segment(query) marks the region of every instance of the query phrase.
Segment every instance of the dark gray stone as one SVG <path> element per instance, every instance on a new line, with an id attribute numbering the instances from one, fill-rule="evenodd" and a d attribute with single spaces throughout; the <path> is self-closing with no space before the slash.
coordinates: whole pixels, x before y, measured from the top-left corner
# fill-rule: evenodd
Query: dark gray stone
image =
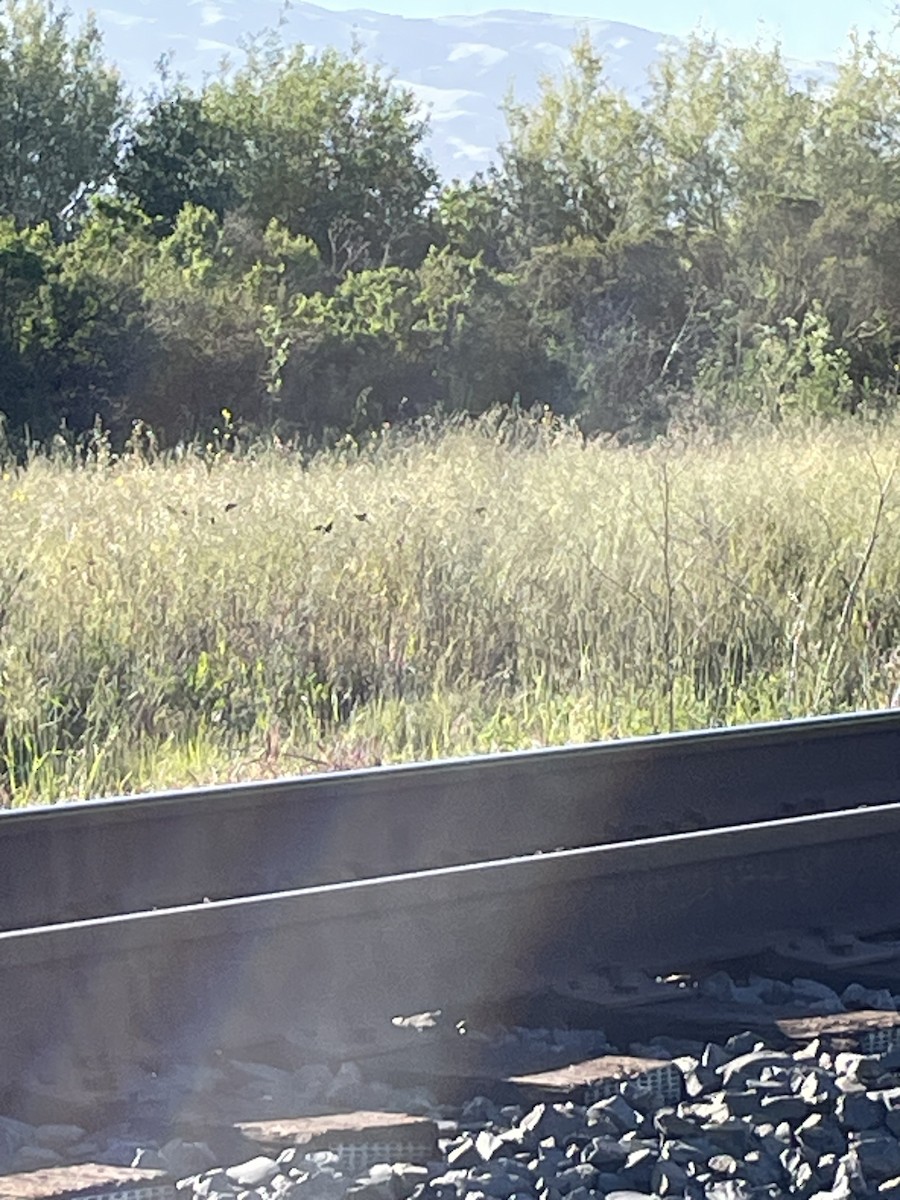
<path id="1" fill-rule="evenodd" d="M 460 1116 L 461 1123 L 481 1126 L 488 1123 L 496 1122 L 499 1116 L 499 1107 L 487 1097 L 477 1096 L 463 1105 Z"/>
<path id="2" fill-rule="evenodd" d="M 705 1139 L 701 1139 L 691 1142 L 680 1140 L 667 1141 L 661 1146 L 660 1155 L 660 1160 L 671 1161 L 681 1166 L 686 1167 L 690 1165 L 705 1165 L 709 1158 L 716 1153 L 716 1147 L 709 1141 Z"/>
<path id="3" fill-rule="evenodd" d="M 296 1179 L 297 1195 L 304 1200 L 342 1200 L 347 1187 L 347 1181 L 338 1173 L 331 1170 L 312 1171 L 308 1176 Z"/>
<path id="4" fill-rule="evenodd" d="M 763 1096 L 760 1105 L 760 1114 L 764 1119 L 777 1124 L 783 1121 L 794 1122 L 802 1121 L 809 1114 L 809 1107 L 800 1096 L 788 1095 L 778 1095 L 776 1096 Z"/>
<path id="5" fill-rule="evenodd" d="M 728 1038 L 725 1044 L 725 1048 L 730 1057 L 742 1055 L 755 1052 L 761 1045 L 759 1035 L 751 1031 L 744 1031 Z"/>
<path id="6" fill-rule="evenodd" d="M 26 1145 L 18 1149 L 13 1158 L 13 1171 L 18 1172 L 26 1172 L 62 1166 L 63 1160 L 59 1153 L 46 1147 Z"/>
<path id="7" fill-rule="evenodd" d="M 102 1165 L 128 1167 L 133 1164 L 136 1154 L 144 1148 L 135 1140 L 120 1138 L 113 1138 L 107 1142 L 105 1146 L 95 1157 L 94 1161 Z"/>
<path id="8" fill-rule="evenodd" d="M 390 1180 L 373 1179 L 364 1177 L 348 1188 L 345 1194 L 348 1200 L 394 1200 L 393 1193 Z M 252 1200 L 267 1194 L 258 1188 L 253 1195 Z"/>
<path id="9" fill-rule="evenodd" d="M 482 1191 L 482 1178 L 490 1182 L 491 1176 L 477 1171 L 468 1172 L 458 1169 L 453 1169 L 432 1178 L 426 1186 L 426 1190 L 429 1195 L 446 1197 L 461 1196 L 474 1189 Z"/>
<path id="10" fill-rule="evenodd" d="M 841 1127 L 847 1131 L 860 1132 L 877 1128 L 882 1124 L 885 1118 L 885 1106 L 880 1100 L 864 1092 L 839 1095 L 835 1105 L 835 1114 Z"/>
<path id="11" fill-rule="evenodd" d="M 654 1195 L 665 1197 L 673 1195 L 683 1195 L 688 1182 L 688 1175 L 685 1169 L 673 1161 L 658 1160 L 655 1164 L 651 1175 L 650 1188 Z"/>
<path id="12" fill-rule="evenodd" d="M 900 1137 L 900 1088 L 891 1088 L 878 1093 L 884 1109 L 884 1122 L 888 1129 L 896 1136 Z"/>
<path id="13" fill-rule="evenodd" d="M 464 1135 L 453 1147 L 448 1150 L 446 1157 L 447 1164 L 452 1168 L 468 1169 L 475 1166 L 483 1160 L 476 1147 L 476 1142 L 470 1135 Z"/>
<path id="14" fill-rule="evenodd" d="M 833 1118 L 824 1114 L 812 1114 L 795 1129 L 795 1136 L 799 1144 L 810 1154 L 816 1157 L 828 1153 L 844 1154 L 847 1148 L 846 1137 Z"/>
<path id="15" fill-rule="evenodd" d="M 568 1195 L 581 1187 L 591 1191 L 595 1186 L 598 1172 L 592 1165 L 583 1163 L 571 1167 L 559 1173 L 556 1177 L 554 1185 L 563 1196 Z"/>
<path id="16" fill-rule="evenodd" d="M 135 1153 L 129 1165 L 134 1168 L 143 1169 L 154 1169 L 172 1172 L 168 1162 L 158 1150 L 150 1148 L 140 1148 Z"/>
<path id="17" fill-rule="evenodd" d="M 850 1010 L 866 1009 L 888 1011 L 897 1011 L 896 1002 L 888 989 L 870 989 L 858 984 L 849 984 L 841 995 L 841 999 L 845 1007 Z"/>
<path id="18" fill-rule="evenodd" d="M 543 1175 L 555 1175 L 559 1170 L 564 1169 L 568 1160 L 564 1151 L 554 1145 L 550 1146 L 541 1145 L 536 1156 L 529 1160 L 530 1167 L 535 1173 Z"/>
<path id="19" fill-rule="evenodd" d="M 698 1126 L 695 1121 L 681 1115 L 673 1108 L 662 1108 L 654 1114 L 653 1125 L 661 1138 L 666 1139 L 685 1137 L 692 1137 L 697 1131 Z"/>
<path id="20" fill-rule="evenodd" d="M 422 1195 L 432 1200 L 454 1200 L 462 1194 L 456 1187 L 444 1182 L 442 1177 L 431 1181 L 423 1190 Z M 484 1193 L 475 1188 L 466 1193 L 470 1197 L 484 1197 Z M 341 1192 L 342 1197 L 346 1194 L 345 1190 Z"/>
<path id="21" fill-rule="evenodd" d="M 589 1124 L 603 1117 L 607 1118 L 618 1132 L 622 1134 L 637 1130 L 641 1120 L 635 1110 L 621 1093 L 614 1096 L 596 1103 L 589 1108 L 586 1113 L 586 1118 Z"/>
<path id="22" fill-rule="evenodd" d="M 743 1180 L 720 1180 L 708 1184 L 705 1189 L 706 1200 L 751 1200 L 753 1193 L 749 1184 Z"/>
<path id="23" fill-rule="evenodd" d="M 825 1108 L 834 1103 L 841 1093 L 828 1073 L 816 1069 L 807 1071 L 801 1070 L 796 1072 L 793 1077 L 793 1086 L 795 1091 L 810 1107 Z"/>
<path id="24" fill-rule="evenodd" d="M 629 1153 L 628 1149 L 615 1139 L 607 1137 L 595 1137 L 581 1151 L 582 1161 L 590 1164 L 599 1169 L 616 1167 L 625 1162 Z"/>
<path id="25" fill-rule="evenodd" d="M 803 1003 L 808 1010 L 815 1004 L 815 1011 L 825 1015 L 837 1013 L 844 1011 L 844 1007 L 838 994 L 829 986 L 818 981 L 802 978 L 797 978 L 792 981 L 792 988 L 795 999 Z"/>
<path id="26" fill-rule="evenodd" d="M 832 1189 L 834 1193 L 848 1197 L 865 1197 L 868 1191 L 868 1186 L 859 1156 L 854 1149 L 849 1149 L 847 1153 L 840 1157 L 835 1173 Z"/>
<path id="27" fill-rule="evenodd" d="M 727 1091 L 722 1094 L 723 1102 L 727 1109 L 728 1113 L 731 1117 L 737 1117 L 752 1116 L 757 1117 L 761 1115 L 761 1105 L 763 1097 L 756 1090 L 748 1090 L 744 1091 Z M 767 1115 L 765 1119 L 772 1120 L 772 1115 Z"/>
<path id="28" fill-rule="evenodd" d="M 399 1200 L 409 1200 L 417 1188 L 426 1184 L 430 1176 L 429 1168 L 419 1164 L 405 1163 L 393 1164 L 392 1172 L 394 1196 Z"/>
<path id="29" fill-rule="evenodd" d="M 741 1173 L 753 1187 L 781 1187 L 784 1183 L 784 1172 L 781 1164 L 777 1158 L 773 1158 L 760 1150 L 751 1150 L 745 1156 L 741 1164 Z"/>
<path id="30" fill-rule="evenodd" d="M 700 1065 L 693 1070 L 686 1072 L 683 1077 L 684 1093 L 690 1098 L 695 1098 L 716 1090 L 719 1086 L 720 1082 L 716 1068 Z"/>
<path id="31" fill-rule="evenodd" d="M 34 1144 L 60 1152 L 66 1151 L 86 1137 L 86 1131 L 78 1125 L 60 1124 L 47 1124 L 38 1127 L 35 1131 Z"/>
<path id="32" fill-rule="evenodd" d="M 639 1189 L 650 1188 L 654 1168 L 658 1160 L 658 1154 L 655 1150 L 644 1148 L 635 1151 L 629 1155 L 624 1164 L 619 1170 L 619 1174 L 631 1185 Z"/>
<path id="33" fill-rule="evenodd" d="M 878 1056 L 883 1073 L 890 1073 L 900 1071 L 900 1046 L 895 1046 Z"/>
<path id="34" fill-rule="evenodd" d="M 732 1056 L 721 1046 L 715 1043 L 707 1043 L 705 1046 L 701 1055 L 700 1064 L 703 1067 L 716 1070 L 731 1060 Z"/>
<path id="35" fill-rule="evenodd" d="M 35 1127 L 8 1117 L 0 1116 L 0 1172 L 7 1173 L 11 1171 L 14 1158 L 17 1151 L 32 1142 L 36 1132 Z"/>
<path id="36" fill-rule="evenodd" d="M 882 1055 L 838 1055 L 838 1073 L 856 1080 L 864 1085 L 870 1085 L 874 1083 L 886 1073 Z M 847 1068 L 841 1071 L 842 1066 Z"/>
<path id="37" fill-rule="evenodd" d="M 882 1182 L 890 1178 L 900 1175 L 900 1143 L 892 1136 L 885 1133 L 867 1132 L 851 1135 L 851 1147 L 855 1152 L 864 1175 L 868 1181 Z"/>
<path id="38" fill-rule="evenodd" d="M 507 1157 L 494 1160 L 485 1166 L 484 1170 L 516 1180 L 530 1187 L 535 1182 L 535 1173 L 529 1166 L 527 1162 L 520 1161 L 515 1158 Z"/>
<path id="39" fill-rule="evenodd" d="M 597 1186 L 598 1192 L 602 1195 L 607 1195 L 611 1192 L 622 1190 L 627 1190 L 626 1183 L 617 1173 L 611 1172 L 600 1172 L 597 1177 Z"/>
<path id="40" fill-rule="evenodd" d="M 404 1188 L 392 1165 L 382 1163 L 374 1165 L 347 1190 L 347 1197 L 353 1196 L 358 1200 L 402 1200 L 411 1195 L 417 1186 L 418 1180 Z M 271 1191 L 276 1193 L 280 1181 L 277 1179 L 272 1182 Z M 257 1191 L 263 1190 L 257 1187 Z"/>
<path id="41" fill-rule="evenodd" d="M 665 1103 L 661 1096 L 654 1091 L 641 1088 L 631 1081 L 626 1081 L 619 1087 L 619 1094 L 635 1112 L 646 1117 L 651 1115 Z"/>
<path id="42" fill-rule="evenodd" d="M 515 1128 L 523 1144 L 527 1144 L 529 1134 L 537 1142 L 549 1137 L 559 1144 L 563 1144 L 569 1135 L 578 1133 L 582 1127 L 582 1121 L 571 1105 L 567 1106 L 559 1104 L 538 1104 L 529 1111 Z"/>
<path id="43" fill-rule="evenodd" d="M 204 1174 L 196 1179 L 193 1187 L 194 1195 L 202 1199 L 214 1197 L 225 1191 L 231 1191 L 231 1186 L 224 1169 L 219 1169 Z"/>
<path id="44" fill-rule="evenodd" d="M 719 1123 L 707 1122 L 702 1127 L 704 1137 L 720 1151 L 740 1159 L 750 1148 L 752 1136 L 751 1127 L 739 1120 L 731 1119 Z"/>
<path id="45" fill-rule="evenodd" d="M 475 1184 L 475 1188 L 494 1200 L 509 1200 L 519 1189 L 521 1185 L 519 1181 L 503 1174 L 486 1172 L 469 1172 L 469 1181 Z M 472 1189 L 465 1184 L 465 1190 L 469 1193 Z"/>
<path id="46" fill-rule="evenodd" d="M 790 1182 L 789 1187 L 792 1194 L 800 1196 L 810 1196 L 820 1190 L 822 1181 L 819 1177 L 812 1164 L 801 1157 L 798 1157 L 790 1174 Z"/>
<path id="47" fill-rule="evenodd" d="M 720 1091 L 710 1095 L 702 1100 L 686 1103 L 680 1103 L 677 1108 L 678 1115 L 686 1119 L 701 1123 L 710 1122 L 720 1122 L 728 1119 L 729 1111 L 725 1099 L 726 1093 Z"/>
<path id="48" fill-rule="evenodd" d="M 162 1146 L 159 1153 L 169 1172 L 177 1179 L 202 1173 L 217 1165 L 215 1156 L 205 1143 L 183 1141 L 179 1138 L 174 1138 Z"/>

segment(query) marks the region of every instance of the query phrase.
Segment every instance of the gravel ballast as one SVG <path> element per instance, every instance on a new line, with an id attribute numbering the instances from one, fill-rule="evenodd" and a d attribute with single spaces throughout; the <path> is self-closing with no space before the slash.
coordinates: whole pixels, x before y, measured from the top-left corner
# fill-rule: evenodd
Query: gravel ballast
<path id="1" fill-rule="evenodd" d="M 719 1042 L 660 1036 L 632 1046 L 611 1047 L 601 1031 L 498 1031 L 458 1035 L 467 1060 L 521 1060 L 524 1048 L 569 1062 L 557 1070 L 509 1071 L 502 1094 L 470 1095 L 463 1104 L 440 1103 L 442 1089 L 392 1085 L 377 1079 L 378 1061 L 281 1067 L 236 1059 L 135 1080 L 129 1119 L 97 1131 L 63 1123 L 38 1125 L 0 1117 L 0 1200 L 78 1195 L 60 1183 L 68 1163 L 106 1164 L 154 1181 L 169 1180 L 180 1200 L 566 1200 L 686 1197 L 692 1200 L 743 1200 L 789 1196 L 818 1200 L 900 1196 L 900 1044 L 865 1054 L 852 1039 L 853 1007 L 897 1011 L 890 991 L 855 986 L 840 993 L 813 980 L 734 982 L 722 972 L 704 983 L 709 999 L 761 1004 L 794 1000 L 824 1017 L 850 1013 L 836 1024 L 837 1034 L 771 1045 L 751 1029 Z M 55 1191 L 41 1192 L 40 1180 L 52 1178 Z"/>

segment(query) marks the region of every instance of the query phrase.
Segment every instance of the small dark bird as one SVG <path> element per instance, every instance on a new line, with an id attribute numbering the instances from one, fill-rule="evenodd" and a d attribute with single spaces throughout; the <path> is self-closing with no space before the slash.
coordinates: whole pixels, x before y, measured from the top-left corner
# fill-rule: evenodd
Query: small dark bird
<path id="1" fill-rule="evenodd" d="M 479 516 L 485 516 L 487 512 L 487 507 L 483 505 L 479 505 L 474 510 L 475 514 Z"/>
<path id="2" fill-rule="evenodd" d="M 317 532 L 328 533 L 332 531 L 334 522 L 332 520 L 325 524 L 318 524 L 313 527 L 313 530 Z"/>
<path id="3" fill-rule="evenodd" d="M 367 521 L 368 517 L 367 512 L 363 512 L 359 513 L 354 513 L 355 519 L 358 521 L 363 522 Z"/>
<path id="4" fill-rule="evenodd" d="M 227 512 L 231 511 L 237 507 L 237 502 L 227 502 L 224 508 L 224 511 Z"/>

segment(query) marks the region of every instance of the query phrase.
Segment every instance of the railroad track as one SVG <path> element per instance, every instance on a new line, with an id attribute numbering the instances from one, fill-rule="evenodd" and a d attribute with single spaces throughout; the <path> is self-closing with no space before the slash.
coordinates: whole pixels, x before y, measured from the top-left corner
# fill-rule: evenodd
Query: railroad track
<path id="1" fill-rule="evenodd" d="M 832 717 L 414 765 L 0 812 L 0 931 L 320 885 L 643 838 L 900 802 L 900 712 L 894 710 L 846 717 Z"/>
<path id="2" fill-rule="evenodd" d="M 900 848 L 900 713 L 887 712 L 504 756 L 0 814 L 0 871 L 4 896 L 0 954 L 0 1048 L 7 1111 L 14 1111 L 18 1094 L 60 1066 L 113 1082 L 131 1067 L 165 1054 L 185 1062 L 221 1047 L 287 1036 L 345 1057 L 361 1045 L 376 1046 L 397 1015 L 437 1009 L 457 1017 L 526 1000 L 540 1012 L 541 997 L 587 999 L 604 972 L 640 969 L 654 975 L 793 946 L 817 929 L 862 937 L 900 928 L 900 893 L 893 866 Z"/>

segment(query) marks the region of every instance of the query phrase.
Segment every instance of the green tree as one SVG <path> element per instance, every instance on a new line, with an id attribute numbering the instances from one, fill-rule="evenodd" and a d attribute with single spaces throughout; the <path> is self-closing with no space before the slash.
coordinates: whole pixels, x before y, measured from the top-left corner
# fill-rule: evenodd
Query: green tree
<path id="1" fill-rule="evenodd" d="M 162 218 L 161 231 L 171 231 L 180 210 L 187 204 L 199 205 L 222 216 L 238 203 L 239 190 L 234 168 L 235 148 L 230 145 L 229 130 L 220 123 L 211 120 L 204 110 L 202 99 L 180 85 L 171 93 L 157 98 L 126 138 L 122 161 L 116 171 L 116 180 L 121 193 L 134 200 L 148 215 Z"/>
<path id="2" fill-rule="evenodd" d="M 11 217 L 19 228 L 47 221 L 57 230 L 71 204 L 102 185 L 108 178 L 115 159 L 118 135 L 127 108 L 118 74 L 103 61 L 101 39 L 93 19 L 89 17 L 75 35 L 69 34 L 67 10 L 57 11 L 51 0 L 5 0 L 0 17 L 0 216 Z"/>
<path id="3" fill-rule="evenodd" d="M 55 248 L 47 225 L 18 231 L 11 218 L 1 218 L 0 223 L 0 410 L 13 427 L 20 427 L 29 421 L 34 405 L 34 365 L 29 354 L 29 330 L 40 305 L 40 294 L 52 265 Z"/>
<path id="4" fill-rule="evenodd" d="M 347 57 L 329 49 L 316 57 L 302 46 L 287 48 L 277 43 L 251 46 L 244 67 L 209 84 L 203 96 L 203 116 L 235 150 L 233 182 L 240 202 L 263 229 L 273 217 L 292 233 L 312 238 L 331 273 L 338 278 L 353 270 L 392 265 L 416 265 L 431 239 L 428 207 L 438 179 L 421 146 L 427 125 L 417 117 L 415 98 L 356 56 Z"/>
<path id="5" fill-rule="evenodd" d="M 643 236 L 646 229 L 645 193 L 651 166 L 644 152 L 646 133 L 643 115 L 622 93 L 613 88 L 605 76 L 603 63 L 586 37 L 573 46 L 571 67 L 560 80 L 543 79 L 539 99 L 532 107 L 510 102 L 507 107 L 509 137 L 502 149 L 497 184 L 509 213 L 510 239 L 522 259 L 536 246 L 562 244 L 586 237 L 603 243 L 615 234 Z"/>

